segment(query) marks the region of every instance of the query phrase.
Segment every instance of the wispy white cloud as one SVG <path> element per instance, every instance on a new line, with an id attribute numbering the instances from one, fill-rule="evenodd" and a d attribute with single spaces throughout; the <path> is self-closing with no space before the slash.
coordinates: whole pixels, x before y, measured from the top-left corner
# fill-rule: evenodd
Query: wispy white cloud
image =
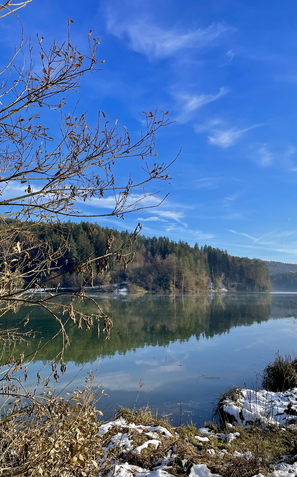
<path id="1" fill-rule="evenodd" d="M 217 189 L 218 185 L 219 179 L 215 177 L 207 177 L 203 178 L 197 179 L 194 181 L 194 188 L 200 190 L 200 189 L 205 190 L 212 190 Z"/>
<path id="2" fill-rule="evenodd" d="M 166 230 L 169 225 L 172 221 L 179 224 L 184 228 L 187 228 L 187 223 L 185 223 L 185 217 L 187 209 L 192 209 L 192 206 L 186 206 L 185 204 L 181 204 L 176 202 L 173 202 L 168 199 L 158 207 L 153 208 L 146 211 L 149 215 L 149 217 L 143 219 L 139 216 L 138 220 L 146 222 L 161 222 L 166 223 Z"/>
<path id="3" fill-rule="evenodd" d="M 157 196 L 151 195 L 144 196 L 140 194 L 130 194 L 127 199 L 125 205 L 127 208 L 139 201 L 139 207 L 149 207 L 156 206 L 160 203 L 160 199 Z M 116 205 L 117 201 L 119 201 L 119 196 L 109 195 L 111 196 L 100 198 L 93 198 L 89 200 L 85 201 L 82 199 L 78 199 L 77 202 L 90 206 L 95 206 L 98 210 L 98 208 L 107 209 L 114 209 Z"/>
<path id="4" fill-rule="evenodd" d="M 162 219 L 159 217 L 152 217 L 144 218 L 140 217 L 136 220 L 138 220 L 142 222 L 157 222 L 155 221 L 167 222 L 167 220 Z"/>
<path id="5" fill-rule="evenodd" d="M 176 210 L 180 207 L 178 204 L 171 203 L 168 201 L 165 205 L 158 207 L 154 209 L 149 209 L 149 213 L 155 215 L 155 217 L 151 216 L 143 220 L 148 222 L 150 221 L 155 222 L 159 221 L 164 222 L 174 221 L 180 224 L 184 227 L 187 227 L 187 224 L 182 221 L 185 216 L 184 212 Z M 139 218 L 140 221 L 144 219 Z"/>
<path id="6" fill-rule="evenodd" d="M 226 54 L 227 57 L 229 62 L 231 62 L 233 59 L 235 55 L 232 49 L 230 49 Z"/>
<path id="7" fill-rule="evenodd" d="M 229 50 L 228 50 L 225 56 L 226 58 L 227 56 L 227 60 L 221 65 L 219 66 L 223 67 L 229 65 L 232 61 L 235 55 L 232 49 L 231 49 Z"/>
<path id="8" fill-rule="evenodd" d="M 233 128 L 226 130 L 213 130 L 208 137 L 210 144 L 215 145 L 222 148 L 227 148 L 231 146 L 237 142 L 245 133 L 251 130 L 260 126 L 261 125 L 256 125 L 240 130 Z"/>
<path id="9" fill-rule="evenodd" d="M 178 222 L 181 222 L 181 220 L 184 216 L 184 213 L 182 212 L 173 211 L 159 209 L 152 212 L 155 213 L 159 216 L 174 220 Z"/>
<path id="10" fill-rule="evenodd" d="M 234 234 L 243 236 L 248 238 L 254 242 L 255 243 L 262 241 L 262 239 L 274 233 L 275 232 L 270 232 L 262 236 L 257 238 L 245 233 L 236 232 L 235 230 L 230 230 L 228 231 Z"/>
<path id="11" fill-rule="evenodd" d="M 252 248 L 256 245 L 263 250 L 263 247 L 268 250 L 282 252 L 286 250 L 290 250 L 290 254 L 296 247 L 296 242 L 294 241 L 289 244 L 285 246 L 285 242 L 286 238 L 291 236 L 296 233 L 293 231 L 277 231 L 279 230 L 269 232 L 259 237 L 254 237 L 247 233 L 236 232 L 235 230 L 228 230 L 232 233 L 241 236 L 245 237 L 252 241 L 254 245 L 252 246 L 248 245 L 244 245 L 245 247 Z M 267 237 L 271 237 L 269 241 L 265 240 Z"/>
<path id="12" fill-rule="evenodd" d="M 200 133 L 208 131 L 213 130 L 215 126 L 219 126 L 218 125 L 223 123 L 223 121 L 221 119 L 217 118 L 214 119 L 200 124 L 196 124 L 192 127 L 194 127 L 194 130 L 197 134 Z"/>
<path id="13" fill-rule="evenodd" d="M 258 151 L 259 164 L 263 167 L 265 167 L 269 166 L 273 162 L 273 158 L 272 154 L 268 149 L 265 143 Z"/>
<path id="14" fill-rule="evenodd" d="M 209 233 L 205 233 L 199 230 L 195 230 L 197 231 L 193 231 L 193 237 L 197 240 L 206 240 L 211 239 L 215 237 L 214 235 Z"/>
<path id="15" fill-rule="evenodd" d="M 183 93 L 175 91 L 171 93 L 175 100 L 177 104 L 177 108 L 181 113 L 178 117 L 178 122 L 186 122 L 189 118 L 189 114 L 204 106 L 209 103 L 213 102 L 221 98 L 226 95 L 229 91 L 226 87 L 221 87 L 218 93 L 210 94 L 197 94 Z"/>
<path id="16" fill-rule="evenodd" d="M 293 172 L 297 172 L 296 161 L 297 151 L 296 147 L 290 144 L 285 147 L 279 148 L 272 148 L 272 146 L 265 143 L 257 143 L 250 146 L 250 150 L 247 154 L 247 157 L 253 162 L 262 168 L 273 167 L 287 171 Z"/>
<path id="17" fill-rule="evenodd" d="M 218 118 L 199 124 L 194 124 L 194 130 L 197 134 L 205 132 L 209 132 L 208 139 L 210 144 L 223 148 L 227 148 L 233 145 L 240 140 L 241 137 L 247 132 L 251 130 L 265 125 L 263 124 L 257 124 L 246 128 L 240 129 L 234 127 L 230 128 L 226 128 L 226 123 L 222 120 Z"/>
<path id="18" fill-rule="evenodd" d="M 284 253 L 287 254 L 291 254 L 295 256 L 294 259 L 292 256 L 292 261 L 289 262 L 292 263 L 296 263 L 297 249 L 296 243 L 295 245 L 289 245 L 285 247 L 279 246 L 278 248 L 277 246 L 273 247 L 267 247 L 265 244 L 265 251 L 274 252 Z M 244 245 L 244 249 L 245 248 L 251 249 L 262 250 L 263 252 L 263 244 L 258 244 L 260 245 Z M 231 245 L 235 247 L 240 247 L 242 250 L 243 246 L 242 244 L 226 244 L 226 246 Z M 272 259 L 270 260 L 276 260 L 274 259 L 276 258 Z"/>
<path id="19" fill-rule="evenodd" d="M 295 146 L 291 145 L 289 145 L 283 155 L 283 159 L 286 166 L 287 166 L 288 170 L 292 172 L 296 172 L 297 170 L 296 166 L 295 168 L 295 163 L 294 159 L 296 159 L 296 153 L 297 151 Z"/>
<path id="20" fill-rule="evenodd" d="M 167 200 L 160 205 L 160 199 L 154 195 L 150 195 L 139 201 L 143 196 L 140 194 L 130 194 L 127 199 L 125 206 L 127 209 L 130 205 L 133 211 L 133 204 L 136 204 L 136 208 L 142 208 L 142 214 L 148 214 L 147 218 L 143 215 L 137 219 L 141 223 L 145 222 L 155 224 L 159 223 L 167 230 L 171 223 L 173 227 L 177 222 L 184 231 L 188 227 L 184 220 L 185 216 L 185 210 L 193 207 L 192 206 L 188 206 Z M 114 196 L 108 196 L 110 197 L 94 198 L 85 202 L 78 200 L 85 206 L 92 207 L 88 213 L 91 214 L 93 213 L 100 214 L 100 208 L 104 214 L 104 209 L 114 210 L 116 204 L 116 200 Z M 151 233 L 151 230 L 144 227 L 144 229 Z"/>
<path id="21" fill-rule="evenodd" d="M 232 201 L 236 200 L 239 196 L 239 194 L 232 194 L 232 195 L 225 198 L 226 201 Z"/>
<path id="22" fill-rule="evenodd" d="M 222 23 L 214 23 L 205 28 L 200 28 L 195 30 L 183 31 L 176 29 L 165 29 L 156 25 L 149 18 L 138 18 L 134 20 L 119 20 L 110 9 L 107 16 L 107 27 L 108 31 L 122 40 L 126 35 L 129 39 L 129 45 L 131 49 L 147 56 L 151 59 L 160 59 L 176 55 L 177 52 L 187 49 L 201 49 L 211 44 L 220 37 L 225 34 L 235 32 L 234 28 Z"/>
<path id="23" fill-rule="evenodd" d="M 229 196 L 224 198 L 223 203 L 222 202 L 223 207 L 229 207 L 232 203 L 233 202 L 241 195 L 237 193 L 235 193 Z"/>
<path id="24" fill-rule="evenodd" d="M 167 232 L 174 232 L 180 234 L 180 233 L 184 234 L 186 230 L 187 236 L 187 240 L 191 241 L 196 240 L 206 240 L 214 238 L 214 235 L 210 233 L 205 233 L 199 230 L 192 230 L 184 227 L 178 226 L 175 224 L 170 224 L 166 229 Z"/>
<path id="25" fill-rule="evenodd" d="M 297 151 L 295 146 L 289 145 L 287 149 L 284 154 L 286 158 L 290 158 L 290 157 L 295 155 Z"/>
<path id="26" fill-rule="evenodd" d="M 206 220 L 240 220 L 245 219 L 244 215 L 242 213 L 236 212 L 230 212 L 232 213 L 227 213 L 220 215 L 196 215 L 197 219 Z"/>

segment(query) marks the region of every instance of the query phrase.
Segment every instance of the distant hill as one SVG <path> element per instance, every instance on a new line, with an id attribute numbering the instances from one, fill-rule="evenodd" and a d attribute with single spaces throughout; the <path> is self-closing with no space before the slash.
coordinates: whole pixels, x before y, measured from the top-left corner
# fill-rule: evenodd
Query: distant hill
<path id="1" fill-rule="evenodd" d="M 270 277 L 273 291 L 278 292 L 297 292 L 297 273 L 292 272 L 288 272 L 286 273 L 281 273 L 275 274 Z"/>
<path id="2" fill-rule="evenodd" d="M 283 274 L 291 272 L 293 272 L 297 273 L 297 264 L 293 264 L 285 263 L 274 261 L 264 261 L 268 269 L 270 276 L 272 275 L 279 274 Z"/>
<path id="3" fill-rule="evenodd" d="M 273 261 L 265 261 L 265 263 L 269 272 L 273 292 L 297 292 L 297 264 L 292 264 Z"/>

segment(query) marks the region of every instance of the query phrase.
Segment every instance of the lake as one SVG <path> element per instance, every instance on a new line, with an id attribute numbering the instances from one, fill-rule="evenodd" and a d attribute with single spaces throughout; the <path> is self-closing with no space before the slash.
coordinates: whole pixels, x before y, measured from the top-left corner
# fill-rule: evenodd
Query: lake
<path id="1" fill-rule="evenodd" d="M 109 396 L 100 400 L 100 408 L 104 414 L 104 419 L 109 419 L 120 406 L 137 407 L 149 406 L 153 412 L 168 415 L 171 422 L 175 425 L 192 421 L 199 426 L 212 418 L 213 408 L 220 394 L 232 386 L 261 386 L 260 374 L 268 363 L 273 360 L 277 350 L 283 355 L 297 351 L 297 295 L 287 294 L 213 293 L 193 296 L 128 295 L 124 296 L 105 294 L 92 296 L 101 301 L 102 308 L 112 316 L 114 323 L 110 341 L 106 341 L 103 334 L 97 337 L 97 330 L 79 331 L 73 323 L 68 327 L 71 346 L 66 349 L 65 359 L 68 371 L 53 386 L 57 392 L 63 391 L 68 382 L 67 391 L 83 385 L 89 369 L 96 370 L 95 382 L 101 386 Z M 44 311 L 30 308 L 30 321 L 27 327 L 36 331 L 38 337 L 25 348 L 19 344 L 17 352 L 33 353 L 40 339 L 41 345 L 55 333 L 57 325 Z M 39 370 L 42 377 L 46 376 L 44 365 L 60 351 L 60 337 L 49 342 L 36 356 L 31 355 L 28 386 L 36 386 L 36 375 Z M 29 311 L 24 308 L 17 314 L 1 322 L 4 329 L 17 324 Z M 94 305 L 82 303 L 83 312 L 95 313 Z"/>

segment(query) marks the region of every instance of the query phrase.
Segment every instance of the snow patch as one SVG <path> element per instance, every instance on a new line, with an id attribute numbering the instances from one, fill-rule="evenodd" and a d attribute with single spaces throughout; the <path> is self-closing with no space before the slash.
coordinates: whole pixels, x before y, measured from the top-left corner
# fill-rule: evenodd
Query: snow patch
<path id="1" fill-rule="evenodd" d="M 163 470 L 149 471 L 151 470 L 144 469 L 137 466 L 126 464 L 116 465 L 115 468 L 114 473 L 110 474 L 110 477 L 135 477 L 133 476 L 142 477 L 148 477 L 146 476 L 155 477 L 174 477 L 173 475 Z"/>
<path id="2" fill-rule="evenodd" d="M 256 391 L 248 389 L 242 389 L 237 394 L 238 398 L 237 403 L 228 398 L 223 401 L 222 406 L 225 413 L 232 417 L 235 422 L 243 426 L 253 423 L 260 423 L 278 425 L 288 425 L 297 422 L 297 388 L 283 392 L 274 392 L 263 390 Z"/>
<path id="3" fill-rule="evenodd" d="M 208 442 L 211 440 L 207 437 L 194 436 L 196 437 L 194 438 L 201 442 Z"/>
<path id="4" fill-rule="evenodd" d="M 146 448 L 150 445 L 154 445 L 154 446 L 156 450 L 161 442 L 159 440 L 153 439 L 145 442 L 145 443 L 138 447 L 134 449 L 135 452 L 139 454 L 141 454 L 141 451 Z"/>
<path id="5" fill-rule="evenodd" d="M 212 474 L 205 464 L 196 464 L 198 465 L 193 465 L 190 472 L 189 477 L 222 477 L 218 474 Z"/>

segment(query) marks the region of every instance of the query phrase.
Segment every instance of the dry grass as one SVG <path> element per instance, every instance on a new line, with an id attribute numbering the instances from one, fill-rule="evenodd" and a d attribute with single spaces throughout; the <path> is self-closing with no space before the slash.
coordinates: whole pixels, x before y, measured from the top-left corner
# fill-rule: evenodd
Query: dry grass
<path id="1" fill-rule="evenodd" d="M 230 443 L 211 436 L 209 441 L 203 442 L 198 441 L 195 436 L 203 436 L 195 426 L 191 425 L 174 428 L 164 419 L 156 419 L 148 409 L 133 411 L 121 408 L 118 416 L 122 416 L 128 424 L 133 423 L 140 425 L 156 427 L 157 425 L 165 427 L 173 436 L 167 438 L 158 431 L 160 444 L 156 450 L 153 445 L 143 450 L 140 454 L 131 449 L 128 453 L 119 452 L 114 455 L 118 462 L 127 462 L 145 469 L 153 470 L 171 454 L 171 460 L 167 471 L 176 477 L 188 475 L 193 464 L 205 464 L 214 473 L 219 474 L 223 477 L 251 477 L 261 472 L 265 477 L 271 469 L 274 462 L 284 455 L 293 458 L 297 451 L 297 434 L 295 430 L 289 429 L 283 430 L 278 427 L 267 429 L 255 427 L 242 428 L 238 426 L 233 428 L 231 432 L 239 432 L 241 436 Z M 140 434 L 128 428 L 121 428 L 121 432 L 129 433 L 133 442 L 133 449 L 142 444 L 149 439 L 144 433 Z M 207 423 L 206 425 L 215 435 L 219 432 L 230 432 L 229 428 L 218 429 L 214 423 Z M 242 455 L 250 451 L 252 456 L 246 457 L 236 456 L 236 452 Z M 120 432 L 118 428 L 113 433 Z"/>
<path id="2" fill-rule="evenodd" d="M 168 429 L 168 430 L 172 428 L 167 419 L 166 415 L 159 417 L 153 415 L 149 407 L 141 408 L 137 409 L 137 408 L 132 409 L 121 407 L 115 417 L 122 417 L 129 423 L 133 423 L 137 425 L 152 426 L 156 426 L 160 425 Z"/>
<path id="3" fill-rule="evenodd" d="M 283 358 L 279 353 L 276 353 L 275 360 L 267 365 L 264 370 L 263 375 L 262 386 L 265 390 L 276 392 L 280 392 L 297 387 L 297 359 L 287 355 Z"/>
<path id="4" fill-rule="evenodd" d="M 234 386 L 230 387 L 226 392 L 221 394 L 216 404 L 215 404 L 213 416 L 220 426 L 224 428 L 226 427 L 226 423 L 230 423 L 233 424 L 233 421 L 232 416 L 224 412 L 223 408 L 224 402 L 228 399 L 229 399 L 234 402 L 241 408 L 241 404 L 237 402 L 241 393 L 241 388 Z"/>
<path id="5" fill-rule="evenodd" d="M 230 473 L 225 474 L 224 471 L 220 471 L 222 476 L 228 475 L 233 476 L 245 476 L 254 475 L 260 472 L 265 476 L 271 468 L 273 463 L 278 461 L 283 455 L 287 456 L 288 460 L 293 459 L 297 452 L 297 428 L 285 428 L 279 425 L 271 426 L 256 422 L 244 428 L 238 425 L 232 428 L 232 432 L 240 432 L 240 438 L 235 440 L 228 446 L 232 448 L 232 452 L 236 451 L 242 453 L 251 452 L 252 458 L 247 461 L 244 459 L 237 459 L 232 466 L 232 472 L 229 468 Z M 241 392 L 241 388 L 233 387 L 221 395 L 215 410 L 214 417 L 220 422 L 221 430 L 227 434 L 230 432 L 229 423 L 234 424 L 232 421 L 232 416 L 224 412 L 223 407 L 224 402 L 229 399 L 237 403 L 237 406 L 244 407 L 238 402 Z M 270 369 L 279 369 L 282 365 L 284 360 L 281 358 L 272 363 Z M 279 378 L 278 382 L 283 388 L 284 379 Z M 254 470 L 256 466 L 260 469 L 256 473 Z M 289 361 L 286 356 L 285 367 Z"/>
<path id="6" fill-rule="evenodd" d="M 98 464 L 103 454 L 102 443 L 99 433 L 101 412 L 96 409 L 97 397 L 91 388 L 92 376 L 83 391 L 76 391 L 66 398 L 55 397 L 50 390 L 38 397 L 33 397 L 25 402 L 20 402 L 18 398 L 13 401 L 5 415 L 1 416 L 0 427 L 0 476 L 8 476 L 23 475 L 28 477 L 38 475 L 56 477 L 73 476 L 77 477 L 92 476 L 97 474 Z"/>
<path id="7" fill-rule="evenodd" d="M 212 434 L 207 441 L 200 442 L 196 437 L 204 437 L 195 426 L 189 425 L 173 428 L 165 418 L 154 416 L 148 408 L 130 410 L 122 407 L 116 417 L 122 417 L 125 421 L 119 426 L 113 425 L 104 435 L 100 437 L 100 412 L 95 408 L 97 399 L 92 392 L 91 387 L 87 384 L 85 391 L 77 391 L 67 398 L 55 398 L 50 392 L 44 397 L 44 401 L 19 408 L 20 412 L 10 413 L 1 421 L 0 438 L 2 449 L 0 475 L 7 477 L 13 475 L 57 477 L 79 477 L 99 475 L 103 477 L 109 475 L 115 465 L 126 462 L 148 470 L 153 470 L 166 461 L 167 472 L 177 477 L 189 475 L 193 464 L 205 464 L 211 471 L 224 477 L 251 477 L 259 473 L 267 476 L 274 462 L 284 455 L 293 458 L 297 452 L 297 430 L 275 427 L 268 430 L 261 427 L 252 426 L 247 428 L 233 427 L 232 432 L 239 432 L 240 436 L 230 443 L 225 439 L 219 439 L 218 432 L 227 434 L 231 431 L 227 426 L 220 429 L 213 423 L 206 423 Z M 156 449 L 151 443 L 139 453 L 135 449 L 152 438 L 151 431 L 158 436 L 156 438 L 160 443 Z M 129 439 L 133 449 L 123 446 L 124 438 Z M 236 456 L 236 452 L 242 455 L 251 451 L 250 458 Z M 147 427 L 130 428 L 130 424 Z"/>

